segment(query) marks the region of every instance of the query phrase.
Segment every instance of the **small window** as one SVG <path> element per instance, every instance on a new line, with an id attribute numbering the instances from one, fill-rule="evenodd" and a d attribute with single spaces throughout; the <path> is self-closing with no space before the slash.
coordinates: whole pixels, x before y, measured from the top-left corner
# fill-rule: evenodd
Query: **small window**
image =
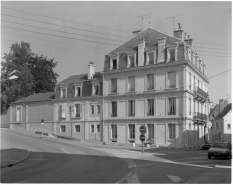
<path id="1" fill-rule="evenodd" d="M 110 126 L 112 127 L 112 139 L 117 139 L 117 125 L 115 124 Z"/>
<path id="2" fill-rule="evenodd" d="M 175 124 L 168 124 L 169 130 L 169 139 L 175 139 L 176 133 L 175 135 L 176 129 L 175 128 Z"/>
<path id="3" fill-rule="evenodd" d="M 176 98 L 168 98 L 168 104 L 169 102 L 168 109 L 168 115 L 176 115 Z"/>
<path id="4" fill-rule="evenodd" d="M 66 88 L 61 88 L 61 98 L 66 98 Z"/>
<path id="5" fill-rule="evenodd" d="M 132 76 L 128 77 L 128 91 L 130 92 L 135 91 L 135 76 Z"/>
<path id="6" fill-rule="evenodd" d="M 111 81 L 111 93 L 117 93 L 117 78 L 112 78 Z"/>
<path id="7" fill-rule="evenodd" d="M 95 112 L 94 109 L 94 105 L 91 105 L 91 113 L 93 116 Z"/>
<path id="8" fill-rule="evenodd" d="M 91 132 L 94 133 L 94 125 L 91 125 Z"/>
<path id="9" fill-rule="evenodd" d="M 111 117 L 117 117 L 117 102 L 112 102 L 112 113 Z"/>
<path id="10" fill-rule="evenodd" d="M 135 100 L 129 100 L 128 103 L 128 112 L 129 110 L 128 115 L 130 117 L 134 117 L 135 115 Z"/>
<path id="11" fill-rule="evenodd" d="M 117 69 L 117 60 L 115 59 L 112 60 L 113 68 L 113 69 Z"/>
<path id="12" fill-rule="evenodd" d="M 100 114 L 100 104 L 97 104 L 97 114 Z"/>
<path id="13" fill-rule="evenodd" d="M 154 99 L 149 99 L 147 100 L 148 102 L 148 106 L 147 115 L 150 116 L 154 116 Z"/>
<path id="14" fill-rule="evenodd" d="M 97 132 L 100 132 L 100 125 L 97 125 Z"/>
<path id="15" fill-rule="evenodd" d="M 148 124 L 148 140 L 150 140 L 154 139 L 154 124 Z"/>
<path id="16" fill-rule="evenodd" d="M 191 117 L 191 98 L 189 98 L 189 114 Z"/>
<path id="17" fill-rule="evenodd" d="M 21 118 L 21 110 L 22 112 L 21 107 L 17 107 L 16 110 L 16 122 L 21 122 L 22 121 Z"/>
<path id="18" fill-rule="evenodd" d="M 129 56 L 129 67 L 134 67 L 134 56 Z"/>
<path id="19" fill-rule="evenodd" d="M 75 132 L 80 132 L 80 125 L 75 125 Z"/>
<path id="20" fill-rule="evenodd" d="M 168 72 L 168 88 L 176 88 L 176 72 Z"/>
<path id="21" fill-rule="evenodd" d="M 66 132 L 66 126 L 65 125 L 61 125 L 61 132 Z"/>
<path id="22" fill-rule="evenodd" d="M 99 86 L 98 85 L 94 85 L 93 92 L 94 90 L 93 95 L 98 95 L 99 93 Z"/>
<path id="23" fill-rule="evenodd" d="M 227 128 L 230 129 L 230 124 L 227 124 Z"/>
<path id="24" fill-rule="evenodd" d="M 150 64 L 154 64 L 154 52 L 150 52 L 149 54 L 148 52 L 148 63 Z"/>
<path id="25" fill-rule="evenodd" d="M 170 61 L 175 61 L 175 51 L 176 50 L 172 49 L 169 51 L 170 55 Z"/>
<path id="26" fill-rule="evenodd" d="M 81 87 L 76 87 L 76 97 L 80 97 L 81 95 Z"/>
<path id="27" fill-rule="evenodd" d="M 81 115 L 81 108 L 80 104 L 75 104 L 75 117 L 80 117 Z"/>
<path id="28" fill-rule="evenodd" d="M 189 88 L 191 91 L 191 73 L 189 73 Z"/>
<path id="29" fill-rule="evenodd" d="M 154 74 L 147 74 L 147 83 L 148 81 L 147 86 L 147 90 L 154 90 Z"/>
<path id="30" fill-rule="evenodd" d="M 133 124 L 129 124 L 129 139 L 135 139 L 135 125 Z"/>

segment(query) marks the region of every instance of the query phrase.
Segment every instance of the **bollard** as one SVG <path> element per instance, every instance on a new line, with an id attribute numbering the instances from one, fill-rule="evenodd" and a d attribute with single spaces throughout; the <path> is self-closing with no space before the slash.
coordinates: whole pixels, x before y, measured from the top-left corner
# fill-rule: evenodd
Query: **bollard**
<path id="1" fill-rule="evenodd" d="M 133 143 L 132 146 L 135 147 L 135 143 Z"/>

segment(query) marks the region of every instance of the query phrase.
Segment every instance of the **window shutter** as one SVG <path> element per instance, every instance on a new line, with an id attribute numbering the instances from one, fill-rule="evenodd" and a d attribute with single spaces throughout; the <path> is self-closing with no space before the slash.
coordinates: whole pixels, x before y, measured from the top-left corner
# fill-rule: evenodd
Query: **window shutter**
<path id="1" fill-rule="evenodd" d="M 82 117 L 82 104 L 80 104 L 80 117 Z"/>
<path id="2" fill-rule="evenodd" d="M 72 112 L 71 113 L 73 119 L 75 116 L 75 104 L 73 104 L 71 105 L 72 109 Z"/>
<path id="3" fill-rule="evenodd" d="M 60 118 L 62 118 L 62 105 L 60 105 L 59 108 Z"/>

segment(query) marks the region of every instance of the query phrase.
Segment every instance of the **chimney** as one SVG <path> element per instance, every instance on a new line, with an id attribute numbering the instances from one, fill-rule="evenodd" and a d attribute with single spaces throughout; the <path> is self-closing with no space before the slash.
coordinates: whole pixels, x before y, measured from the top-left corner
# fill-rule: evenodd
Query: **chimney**
<path id="1" fill-rule="evenodd" d="M 164 38 L 160 38 L 156 39 L 158 40 L 158 56 L 157 60 L 158 64 L 160 62 L 165 62 L 165 51 L 166 41 L 166 37 L 162 37 Z"/>
<path id="2" fill-rule="evenodd" d="M 226 99 L 224 102 L 224 108 L 228 105 L 228 101 Z"/>
<path id="3" fill-rule="evenodd" d="M 190 36 L 189 34 L 187 39 L 185 39 L 183 40 L 187 43 L 185 44 L 192 46 L 192 41 L 194 40 L 190 38 Z"/>
<path id="4" fill-rule="evenodd" d="M 145 44 L 146 43 L 143 39 L 139 41 L 138 44 L 138 66 L 144 66 L 144 59 L 145 45 Z"/>
<path id="5" fill-rule="evenodd" d="M 225 100 L 221 99 L 219 101 L 219 113 L 221 113 L 223 111 L 224 107 L 224 101 Z"/>
<path id="6" fill-rule="evenodd" d="M 174 30 L 174 37 L 175 37 L 182 40 L 183 42 L 184 38 L 183 31 L 181 26 L 179 22 L 178 24 L 179 26 L 178 30 Z"/>
<path id="7" fill-rule="evenodd" d="M 88 69 L 88 77 L 89 81 L 91 78 L 92 80 L 95 73 L 95 67 L 93 62 L 89 62 L 88 67 L 89 71 Z"/>

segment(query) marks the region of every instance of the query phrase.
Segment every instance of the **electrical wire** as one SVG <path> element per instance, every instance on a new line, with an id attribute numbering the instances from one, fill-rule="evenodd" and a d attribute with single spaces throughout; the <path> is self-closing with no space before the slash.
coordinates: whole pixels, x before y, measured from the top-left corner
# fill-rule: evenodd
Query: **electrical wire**
<path id="1" fill-rule="evenodd" d="M 209 45 L 214 45 L 219 46 L 230 47 L 232 46 L 222 45 L 209 43 L 196 42 L 192 42 L 195 43 L 197 43 Z"/>

